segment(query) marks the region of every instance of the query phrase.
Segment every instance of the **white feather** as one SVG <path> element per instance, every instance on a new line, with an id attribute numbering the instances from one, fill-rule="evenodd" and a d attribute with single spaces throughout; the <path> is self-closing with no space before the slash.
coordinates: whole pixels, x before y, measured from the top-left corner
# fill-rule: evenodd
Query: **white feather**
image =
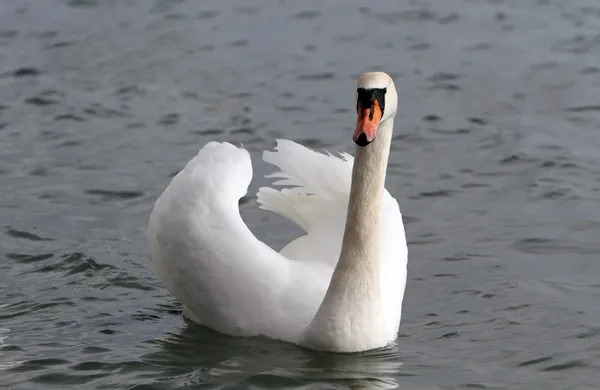
<path id="1" fill-rule="evenodd" d="M 264 160 L 279 167 L 279 171 L 271 176 L 281 179 L 273 185 L 292 187 L 280 190 L 262 187 L 257 194 L 261 208 L 275 212 L 298 224 L 307 234 L 289 243 L 279 254 L 258 240 L 245 225 L 239 214 L 238 201 L 246 192 L 252 177 L 252 168 L 249 153 L 228 143 L 212 142 L 203 147 L 200 151 L 173 180 L 157 201 L 150 218 L 148 233 L 151 254 L 159 276 L 171 293 L 184 304 L 189 317 L 223 333 L 236 336 L 262 335 L 296 343 L 301 342 L 302 334 L 313 318 L 323 299 L 339 256 L 346 217 L 353 159 L 345 153 L 341 158 L 315 152 L 291 141 L 278 140 L 276 152 L 264 152 Z M 381 240 L 382 246 L 381 292 L 385 321 L 385 333 L 380 336 L 385 343 L 395 340 L 399 325 L 406 277 L 407 250 L 402 219 L 397 202 L 385 190 Z"/>

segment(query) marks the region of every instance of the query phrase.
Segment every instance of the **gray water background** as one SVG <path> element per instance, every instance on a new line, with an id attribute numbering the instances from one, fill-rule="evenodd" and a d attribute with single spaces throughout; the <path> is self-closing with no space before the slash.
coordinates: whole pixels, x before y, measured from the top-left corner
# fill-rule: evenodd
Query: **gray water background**
<path id="1" fill-rule="evenodd" d="M 600 383 L 599 239 L 600 229 L 600 6 L 596 0 L 296 1 L 211 2 L 152 0 L 5 0 L 0 9 L 0 388 L 22 389 L 325 388 L 478 389 L 592 389 Z M 403 211 L 409 247 L 409 274 L 398 344 L 383 351 L 343 356 L 314 353 L 287 344 L 261 339 L 230 339 L 182 319 L 179 306 L 156 279 L 147 254 L 145 228 L 153 203 L 172 177 L 209 139 L 243 143 L 253 154 L 255 179 L 241 205 L 243 216 L 256 235 L 278 249 L 299 232 L 280 217 L 256 209 L 255 191 L 271 168 L 260 160 L 260 150 L 273 147 L 276 137 L 288 138 L 321 149 L 352 151 L 355 78 L 365 70 L 384 70 L 395 77 L 400 102 L 387 185 Z"/>

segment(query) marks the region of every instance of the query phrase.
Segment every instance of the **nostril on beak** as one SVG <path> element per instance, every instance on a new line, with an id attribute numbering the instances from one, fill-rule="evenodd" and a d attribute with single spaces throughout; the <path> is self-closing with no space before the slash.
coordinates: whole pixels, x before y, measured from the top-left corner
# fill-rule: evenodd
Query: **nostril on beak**
<path id="1" fill-rule="evenodd" d="M 368 140 L 366 135 L 363 131 L 355 140 L 355 143 L 359 146 L 363 147 L 368 145 L 371 142 L 369 141 Z"/>

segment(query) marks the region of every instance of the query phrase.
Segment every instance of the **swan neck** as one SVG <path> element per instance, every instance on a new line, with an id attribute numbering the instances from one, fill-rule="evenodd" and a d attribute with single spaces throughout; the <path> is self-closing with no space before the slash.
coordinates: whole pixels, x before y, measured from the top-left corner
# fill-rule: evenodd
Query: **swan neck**
<path id="1" fill-rule="evenodd" d="M 352 179 L 345 231 L 342 247 L 340 262 L 351 263 L 359 262 L 363 264 L 368 262 L 378 270 L 379 248 L 380 224 L 387 165 L 389 156 L 393 123 L 391 119 L 381 123 L 377 136 L 371 144 L 365 147 L 357 147 L 352 174 Z"/>
<path id="2" fill-rule="evenodd" d="M 386 171 L 392 134 L 393 121 L 390 119 L 380 124 L 375 141 L 364 147 L 357 147 L 352 173 L 352 180 L 345 227 L 340 256 L 325 296 L 313 320 L 304 335 L 304 344 L 316 349 L 350 352 L 369 349 L 377 346 L 376 336 L 377 332 L 382 332 L 383 316 L 380 285 L 381 269 L 380 227 Z"/>

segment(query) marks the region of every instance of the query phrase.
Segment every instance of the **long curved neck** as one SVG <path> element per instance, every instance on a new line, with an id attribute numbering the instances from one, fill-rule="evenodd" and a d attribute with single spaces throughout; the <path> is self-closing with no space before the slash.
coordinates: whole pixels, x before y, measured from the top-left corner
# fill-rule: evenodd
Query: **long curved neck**
<path id="1" fill-rule="evenodd" d="M 382 206 L 387 164 L 390 150 L 393 124 L 393 118 L 380 123 L 377 136 L 372 143 L 364 147 L 357 147 L 352 174 L 352 180 L 345 228 L 340 256 L 328 289 L 315 317 L 309 327 L 306 335 L 307 341 L 313 348 L 348 352 L 369 349 L 369 332 L 376 332 L 375 327 L 382 322 L 380 279 L 381 258 L 380 251 L 380 230 Z"/>
<path id="2" fill-rule="evenodd" d="M 347 268 L 372 269 L 378 272 L 379 268 L 380 224 L 387 165 L 389 156 L 393 124 L 393 120 L 389 119 L 381 124 L 376 138 L 371 144 L 365 147 L 357 147 L 352 174 L 352 178 L 346 222 L 340 257 L 336 271 Z"/>

